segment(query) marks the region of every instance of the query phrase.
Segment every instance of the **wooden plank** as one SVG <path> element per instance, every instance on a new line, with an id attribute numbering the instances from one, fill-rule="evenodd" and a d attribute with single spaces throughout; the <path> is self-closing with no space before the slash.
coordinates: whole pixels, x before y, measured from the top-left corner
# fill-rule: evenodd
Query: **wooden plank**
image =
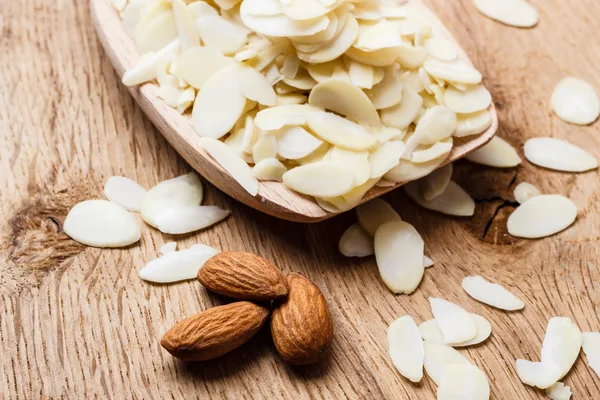
<path id="1" fill-rule="evenodd" d="M 494 332 L 486 344 L 461 351 L 487 372 L 495 399 L 543 399 L 543 394 L 519 383 L 513 366 L 516 358 L 537 359 L 547 320 L 556 314 L 573 318 L 582 330 L 600 330 L 599 213 L 597 172 L 574 174 L 551 172 L 525 163 L 519 168 L 502 171 L 459 162 L 454 176 L 478 201 L 474 219 L 455 219 L 419 209 L 399 190 L 386 196 L 407 221 L 415 225 L 425 239 L 427 252 L 436 263 L 413 296 L 393 296 L 380 281 L 373 259 L 349 260 L 337 255 L 337 238 L 355 219 L 352 212 L 316 225 L 295 224 L 271 218 L 232 200 L 207 184 L 207 203 L 231 209 L 233 216 L 215 228 L 177 240 L 182 249 L 200 241 L 227 250 L 248 250 L 275 261 L 285 271 L 302 271 L 321 287 L 330 306 L 336 332 L 331 354 L 321 365 L 299 368 L 288 367 L 277 357 L 266 329 L 239 350 L 215 362 L 187 366 L 172 359 L 158 344 L 159 337 L 176 321 L 225 300 L 211 295 L 195 282 L 165 286 L 144 284 L 136 274 L 146 262 L 156 257 L 158 247 L 174 237 L 144 228 L 141 243 L 126 250 L 87 249 L 68 240 L 59 230 L 67 209 L 80 200 L 101 196 L 103 182 L 113 174 L 127 175 L 147 187 L 190 169 L 155 129 L 120 84 L 91 27 L 87 2 L 27 0 L 2 4 L 1 13 L 0 144 L 0 209 L 3 214 L 0 231 L 0 398 L 232 398 L 381 398 L 435 399 L 435 385 L 427 378 L 416 386 L 397 375 L 387 355 L 386 327 L 397 317 L 409 313 L 419 322 L 431 318 L 427 296 L 442 296 L 490 319 Z M 509 28 L 479 16 L 470 0 L 428 1 L 463 44 L 486 77 L 499 111 L 500 135 L 520 149 L 526 138 L 543 135 L 566 138 L 600 156 L 599 124 L 580 128 L 562 123 L 550 112 L 549 99 L 554 83 L 567 74 L 600 83 L 600 44 L 595 39 L 600 3 L 593 0 L 531 0 L 541 12 L 541 24 L 531 31 Z M 534 182 L 545 193 L 561 193 L 573 199 L 581 211 L 577 224 L 558 236 L 534 242 L 507 237 L 504 223 L 513 206 L 512 189 L 520 181 Z M 478 273 L 512 288 L 527 304 L 522 312 L 504 313 L 474 302 L 459 288 L 462 277 Z M 581 357 L 565 381 L 578 399 L 594 399 L 600 391 L 600 381 Z"/>

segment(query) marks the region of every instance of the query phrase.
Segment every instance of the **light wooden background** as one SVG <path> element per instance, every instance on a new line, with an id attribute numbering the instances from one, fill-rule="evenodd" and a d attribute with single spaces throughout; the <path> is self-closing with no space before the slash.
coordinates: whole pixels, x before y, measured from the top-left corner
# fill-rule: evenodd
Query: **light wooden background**
<path id="1" fill-rule="evenodd" d="M 427 378 L 415 386 L 395 372 L 387 354 L 386 325 L 407 312 L 419 322 L 431 318 L 427 297 L 440 295 L 490 319 L 494 334 L 485 344 L 461 351 L 487 373 L 495 399 L 538 399 L 544 395 L 519 383 L 514 366 L 515 358 L 537 359 L 547 320 L 556 315 L 572 317 L 583 330 L 600 330 L 600 254 L 599 173 L 569 174 L 547 171 L 524 162 L 519 168 L 502 171 L 458 163 L 454 177 L 478 200 L 475 218 L 461 220 L 418 209 L 400 190 L 386 196 L 408 222 L 413 223 L 425 238 L 427 253 L 437 262 L 413 296 L 393 296 L 380 281 L 374 259 L 348 260 L 337 254 L 337 239 L 354 220 L 352 212 L 313 226 L 275 220 L 237 203 L 209 186 L 205 203 L 232 209 L 232 218 L 204 232 L 176 239 L 183 248 L 199 241 L 226 250 L 248 250 L 274 260 L 285 271 L 301 271 L 315 281 L 325 294 L 334 320 L 335 338 L 329 357 L 319 365 L 292 369 L 278 359 L 266 329 L 242 348 L 219 360 L 192 365 L 180 364 L 159 347 L 159 337 L 176 321 L 222 302 L 194 281 L 166 286 L 145 284 L 136 275 L 146 262 L 156 257 L 158 247 L 173 238 L 144 226 L 141 243 L 124 250 L 103 250 L 83 247 L 69 240 L 59 229 L 67 211 L 78 200 L 101 197 L 103 182 L 112 175 L 126 175 L 147 187 L 190 169 L 148 122 L 119 83 L 91 28 L 87 1 L 25 0 L 0 2 L 0 350 L 0 398 L 60 398 L 213 399 L 270 398 L 434 399 L 436 386 Z M 499 134 L 520 149 L 526 138 L 542 135 L 566 138 L 600 156 L 600 123 L 585 128 L 569 126 L 552 115 L 548 103 L 554 83 L 567 74 L 583 77 L 600 86 L 600 46 L 597 34 L 600 4 L 597 0 L 532 0 L 541 13 L 541 23 L 533 31 L 509 28 L 479 16 L 469 0 L 432 0 L 428 1 L 458 37 L 484 75 L 498 107 L 501 124 Z M 565 194 L 577 203 L 581 213 L 575 225 L 561 235 L 538 241 L 515 240 L 506 234 L 505 219 L 514 207 L 512 189 L 523 179 L 538 185 L 543 192 Z M 472 301 L 459 287 L 463 276 L 479 274 L 510 287 L 527 303 L 523 312 L 510 313 L 497 311 Z M 565 380 L 578 399 L 598 399 L 600 382 L 581 357 Z"/>

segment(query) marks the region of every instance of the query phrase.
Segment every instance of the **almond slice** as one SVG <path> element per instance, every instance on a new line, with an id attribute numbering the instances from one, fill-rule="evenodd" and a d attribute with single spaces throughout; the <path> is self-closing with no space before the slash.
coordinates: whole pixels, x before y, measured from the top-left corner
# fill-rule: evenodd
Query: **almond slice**
<path id="1" fill-rule="evenodd" d="M 277 153 L 277 142 L 275 136 L 271 134 L 264 134 L 258 137 L 256 142 L 252 148 L 252 152 L 253 162 L 257 163 L 264 159 L 268 158 L 272 158 L 276 157 Z"/>
<path id="2" fill-rule="evenodd" d="M 66 217 L 63 226 L 64 232 L 74 240 L 87 246 L 111 248 L 128 246 L 138 241 L 141 236 L 140 226 L 136 218 L 120 205 L 106 200 L 88 200 L 76 204 L 69 212 Z"/>
<path id="3" fill-rule="evenodd" d="M 165 210 L 173 208 L 181 208 L 191 206 L 195 206 L 201 204 L 203 196 L 203 190 L 201 182 L 196 174 L 192 173 L 161 182 L 149 190 L 143 198 L 140 210 L 141 216 L 146 223 L 156 228 L 157 226 L 156 218 L 159 213 Z"/>
<path id="4" fill-rule="evenodd" d="M 213 158 L 249 193 L 253 196 L 258 195 L 259 185 L 257 180 L 253 175 L 251 168 L 244 161 L 222 142 L 214 139 L 206 138 L 202 138 L 201 141 L 204 150 Z"/>
<path id="5" fill-rule="evenodd" d="M 457 126 L 453 135 L 455 137 L 464 137 L 482 133 L 488 129 L 492 124 L 493 120 L 489 111 L 485 110 L 471 114 L 457 114 Z"/>
<path id="6" fill-rule="evenodd" d="M 374 82 L 374 69 L 372 66 L 361 63 L 360 62 L 352 61 L 348 69 L 348 73 L 351 82 L 359 88 L 364 89 L 372 89 Z"/>
<path id="7" fill-rule="evenodd" d="M 325 30 L 328 26 L 330 22 L 329 18 L 325 15 L 311 20 L 306 21 L 294 20 L 284 14 L 272 15 L 252 15 L 251 13 L 256 5 L 257 1 L 245 1 L 241 2 L 240 15 L 244 25 L 253 31 L 264 36 L 279 37 L 304 36 L 309 36 Z M 265 10 L 263 14 L 268 13 Z"/>
<path id="8" fill-rule="evenodd" d="M 205 16 L 213 15 L 214 16 L 219 15 L 219 12 L 213 7 L 207 3 L 202 1 L 194 1 L 196 2 L 189 3 L 187 7 L 188 7 L 193 14 L 196 19 Z"/>
<path id="9" fill-rule="evenodd" d="M 381 129 L 381 122 L 377 112 L 371 101 L 360 88 L 349 82 L 343 80 L 331 79 L 315 85 L 312 89 L 308 98 L 308 103 L 312 106 L 329 110 L 342 115 L 362 125 L 367 125 L 375 129 Z"/>
<path id="10" fill-rule="evenodd" d="M 171 4 L 164 2 L 154 2 L 149 4 L 141 14 L 141 17 L 135 29 L 133 37 L 139 54 L 158 51 L 178 37 L 178 32 Z"/>
<path id="11" fill-rule="evenodd" d="M 477 326 L 477 334 L 473 339 L 463 342 L 450 345 L 453 347 L 463 347 L 481 343 L 487 339 L 490 335 L 492 330 L 491 325 L 488 320 L 481 316 L 476 314 L 471 313 L 469 314 Z M 419 325 L 419 329 L 424 340 L 428 342 L 442 345 L 446 345 L 443 335 L 436 320 L 432 319 L 425 322 Z"/>
<path id="12" fill-rule="evenodd" d="M 518 203 L 522 204 L 531 198 L 537 196 L 542 195 L 538 188 L 531 184 L 526 182 L 521 182 L 516 186 L 514 190 L 514 194 L 515 198 Z"/>
<path id="13" fill-rule="evenodd" d="M 552 235 L 565 229 L 571 225 L 577 217 L 577 206 L 569 199 L 560 195 L 540 195 L 529 199 L 518 207 L 509 217 L 507 223 L 509 233 L 513 236 L 527 238 L 540 238 Z"/>
<path id="14" fill-rule="evenodd" d="M 473 84 L 479 84 L 482 79 L 481 73 L 464 61 L 459 59 L 452 61 L 442 61 L 431 59 L 424 63 L 424 67 L 427 72 L 434 77 L 437 78 L 454 83 Z"/>
<path id="15" fill-rule="evenodd" d="M 374 254 L 373 239 L 362 229 L 358 223 L 355 223 L 346 230 L 340 239 L 338 247 L 341 254 L 347 257 L 366 257 Z"/>
<path id="16" fill-rule="evenodd" d="M 316 150 L 323 142 L 312 135 L 301 127 L 295 126 L 282 127 L 278 132 L 277 137 L 278 154 L 283 157 L 290 160 L 295 160 L 307 156 Z"/>
<path id="17" fill-rule="evenodd" d="M 423 342 L 424 350 L 424 367 L 427 374 L 434 382 L 435 384 L 439 386 L 441 382 L 441 378 L 443 373 L 446 368 L 452 365 L 463 365 L 472 364 L 469 360 L 456 350 L 450 346 L 431 343 L 427 341 Z"/>
<path id="18" fill-rule="evenodd" d="M 489 400 L 490 396 L 490 389 L 488 380 L 484 372 L 475 366 L 470 364 L 454 364 L 445 368 L 441 376 L 437 392 L 437 400 L 455 400 L 459 399 L 480 400 Z"/>
<path id="19" fill-rule="evenodd" d="M 572 394 L 570 387 L 565 385 L 561 382 L 558 382 L 553 385 L 545 390 L 545 394 L 552 400 L 568 400 L 571 398 Z"/>
<path id="20" fill-rule="evenodd" d="M 444 61 L 453 61 L 457 56 L 457 49 L 455 44 L 449 40 L 442 37 L 438 36 L 426 40 L 424 43 L 424 47 L 425 47 L 429 55 L 439 60 Z"/>
<path id="21" fill-rule="evenodd" d="M 441 164 L 442 164 L 447 157 L 443 156 L 425 163 L 416 164 L 407 160 L 401 159 L 399 164 L 384 175 L 384 178 L 394 182 L 407 182 L 419 179 L 431 173 Z"/>
<path id="22" fill-rule="evenodd" d="M 133 68 L 125 72 L 122 79 L 122 83 L 127 86 L 132 86 L 147 82 L 157 78 L 157 70 L 159 65 L 162 61 L 167 60 L 175 54 L 179 52 L 181 48 L 181 43 L 178 37 L 158 51 L 154 53 L 147 58 L 141 61 Z"/>
<path id="23" fill-rule="evenodd" d="M 420 180 L 423 192 L 423 198 L 428 201 L 430 201 L 438 197 L 445 192 L 451 180 L 453 169 L 453 164 L 450 163 L 443 167 L 437 169 L 425 177 Z"/>
<path id="24" fill-rule="evenodd" d="M 552 386 L 560 379 L 561 369 L 556 365 L 551 363 L 533 362 L 521 359 L 517 359 L 516 364 L 516 369 L 520 380 L 525 384 L 542 389 L 545 389 Z"/>
<path id="25" fill-rule="evenodd" d="M 537 10 L 524 0 L 505 0 L 501 1 L 493 0 L 475 0 L 475 5 L 478 11 L 487 17 L 505 24 L 511 26 L 528 28 L 535 26 L 538 22 L 539 18 Z"/>
<path id="26" fill-rule="evenodd" d="M 411 139 L 417 144 L 427 144 L 431 145 L 450 137 L 456 128 L 457 123 L 456 114 L 448 108 L 444 106 L 433 106 L 435 107 L 429 108 L 417 124 L 414 134 Z M 410 146 L 407 140 L 407 150 Z"/>
<path id="27" fill-rule="evenodd" d="M 504 310 L 512 311 L 521 309 L 524 307 L 524 303 L 518 298 L 503 287 L 499 285 L 486 281 L 482 276 L 470 276 L 464 278 L 462 282 L 462 288 L 473 298 L 485 304 Z"/>
<path id="28" fill-rule="evenodd" d="M 380 198 L 376 198 L 366 203 L 360 205 L 356 210 L 357 218 L 360 225 L 369 235 L 374 236 L 379 226 L 386 222 L 401 221 L 400 215 L 392 208 L 390 204 Z"/>
<path id="29" fill-rule="evenodd" d="M 556 86 L 552 95 L 551 101 L 554 112 L 564 121 L 580 125 L 586 125 L 590 124 L 596 120 L 600 114 L 600 100 L 597 93 L 592 85 L 584 80 L 572 77 L 565 77 Z"/>
<path id="30" fill-rule="evenodd" d="M 348 50 L 358 35 L 358 24 L 354 16 L 349 15 L 341 31 L 337 37 L 318 50 L 312 53 L 297 52 L 298 57 L 303 61 L 311 64 L 329 62 L 339 57 Z"/>
<path id="31" fill-rule="evenodd" d="M 597 168 L 598 164 L 597 160 L 590 154 L 581 148 L 566 141 L 554 138 L 543 137 L 529 139 L 524 146 L 525 157 L 532 163 L 539 166 L 555 170 L 571 172 L 582 172 Z"/>
<path id="32" fill-rule="evenodd" d="M 294 168 L 286 172 L 283 176 L 283 181 L 286 186 L 300 193 L 318 197 L 333 197 L 341 195 L 351 190 L 355 185 L 355 173 L 354 169 L 343 164 L 332 162 L 316 162 Z"/>
<path id="33" fill-rule="evenodd" d="M 320 112 L 308 113 L 306 118 L 309 128 L 322 139 L 332 144 L 349 150 L 362 151 L 372 148 L 377 142 L 377 138 L 363 127 L 353 122 L 332 113 L 321 111 Z"/>
<path id="34" fill-rule="evenodd" d="M 168 242 L 164 244 L 159 248 L 159 253 L 162 255 L 175 251 L 176 251 L 177 245 L 177 243 L 175 242 Z"/>
<path id="35" fill-rule="evenodd" d="M 446 300 L 438 298 L 430 297 L 429 300 L 432 311 L 435 318 L 443 335 L 445 342 L 450 345 L 465 342 L 473 339 L 477 334 L 477 325 L 469 313 L 457 305 Z"/>
<path id="36" fill-rule="evenodd" d="M 369 52 L 364 51 L 355 47 L 351 47 L 346 50 L 345 55 L 351 59 L 375 67 L 384 67 L 392 65 L 396 60 L 398 56 L 398 52 L 396 48 L 386 48 Z"/>
<path id="37" fill-rule="evenodd" d="M 399 164 L 400 159 L 405 149 L 404 143 L 399 140 L 383 142 L 374 150 L 369 154 L 368 159 L 370 174 L 370 178 L 380 178 L 390 170 Z"/>
<path id="38" fill-rule="evenodd" d="M 197 206 L 167 209 L 159 212 L 156 216 L 157 227 L 161 232 L 171 234 L 184 234 L 200 230 L 219 222 L 229 215 L 231 211 L 223 210 L 215 206 Z"/>
<path id="39" fill-rule="evenodd" d="M 368 160 L 369 154 L 367 151 L 363 151 L 359 152 L 345 149 L 338 147 L 333 147 L 329 154 L 330 161 L 342 164 L 350 167 L 355 170 L 355 186 L 361 186 L 370 179 L 370 165 Z"/>
<path id="40" fill-rule="evenodd" d="M 433 260 L 426 256 L 424 256 L 424 267 L 427 268 L 432 267 L 434 264 Z"/>
<path id="41" fill-rule="evenodd" d="M 233 64 L 233 59 L 224 56 L 218 49 L 206 47 L 194 47 L 183 52 L 177 59 L 177 66 L 182 78 L 192 86 L 200 90 L 206 82 L 218 71 L 225 67 Z"/>
<path id="42" fill-rule="evenodd" d="M 142 200 L 147 191 L 140 185 L 136 182 L 128 178 L 119 176 L 113 176 L 106 181 L 104 188 L 104 193 L 108 200 L 117 204 L 123 207 L 129 211 L 134 211 L 139 212 L 141 208 Z"/>
<path id="43" fill-rule="evenodd" d="M 423 371 L 424 349 L 423 342 L 417 326 L 411 316 L 404 316 L 394 321 L 389 327 L 387 332 L 388 338 L 389 353 L 393 363 L 397 370 L 406 378 L 413 382 L 420 382 L 423 376 Z"/>
<path id="44" fill-rule="evenodd" d="M 422 107 L 423 103 L 422 97 L 409 86 L 405 84 L 402 89 L 401 100 L 399 103 L 389 108 L 381 110 L 381 117 L 382 121 L 385 125 L 401 129 L 405 129 L 414 121 Z"/>
<path id="45" fill-rule="evenodd" d="M 600 333 L 594 332 L 583 332 L 583 338 L 582 347 L 587 359 L 589 365 L 596 374 L 600 377 Z"/>
<path id="46" fill-rule="evenodd" d="M 238 82 L 241 92 L 247 99 L 255 101 L 263 105 L 274 106 L 276 102 L 276 94 L 268 80 L 263 75 L 253 68 L 241 66 L 238 71 Z"/>
<path id="47" fill-rule="evenodd" d="M 459 185 L 451 181 L 444 192 L 431 200 L 425 200 L 420 182 L 410 182 L 404 186 L 405 191 L 410 198 L 419 205 L 424 208 L 440 212 L 444 214 L 458 216 L 473 216 L 475 209 L 475 203 L 468 193 L 463 190 Z"/>
<path id="48" fill-rule="evenodd" d="M 306 119 L 307 115 L 316 112 L 320 112 L 323 110 L 304 104 L 293 104 L 291 105 L 285 105 L 267 108 L 258 112 L 254 121 L 255 126 L 264 130 L 278 130 L 285 126 L 298 125 L 306 125 Z"/>
<path id="49" fill-rule="evenodd" d="M 183 51 L 184 50 L 200 45 L 200 39 L 198 29 L 196 25 L 195 17 L 192 12 L 182 0 L 173 0 L 172 4 L 174 16 Z"/>
<path id="50" fill-rule="evenodd" d="M 147 281 L 159 283 L 168 283 L 194 279 L 196 278 L 199 270 L 207 260 L 219 252 L 219 251 L 211 247 L 201 244 L 197 244 L 188 249 L 169 252 L 158 258 L 149 262 L 139 273 L 140 278 Z"/>
<path id="51" fill-rule="evenodd" d="M 521 160 L 516 151 L 509 143 L 497 136 L 494 136 L 488 143 L 479 149 L 467 154 L 465 158 L 470 161 L 476 163 L 498 168 L 509 168 L 514 167 L 520 164 Z"/>
<path id="52" fill-rule="evenodd" d="M 373 25 L 369 24 L 362 25 L 361 28 L 364 27 L 360 32 L 354 44 L 355 47 L 363 51 L 369 52 L 387 48 L 394 48 L 399 46 L 403 43 L 398 24 L 384 19 Z"/>
<path id="53" fill-rule="evenodd" d="M 424 271 L 423 261 L 424 243 L 422 239 L 414 227 L 406 222 L 402 221 L 394 221 L 381 224 L 377 229 L 374 238 L 374 244 L 376 260 L 381 277 L 384 282 L 392 292 L 410 294 L 417 288 L 422 279 Z"/>
<path id="54" fill-rule="evenodd" d="M 192 115 L 192 119 L 195 130 L 201 136 L 207 138 L 219 139 L 229 132 L 243 113 L 246 103 L 246 99 L 242 93 L 238 81 L 238 76 L 239 68 L 236 64 L 223 68 L 215 73 L 206 81 L 195 100 Z"/>
<path id="55" fill-rule="evenodd" d="M 258 179 L 262 181 L 273 181 L 282 182 L 283 178 L 283 175 L 287 170 L 286 166 L 281 163 L 278 159 L 274 158 L 265 158 L 260 161 L 256 163 L 252 170 L 254 176 Z"/>
<path id="56" fill-rule="evenodd" d="M 553 364 L 559 367 L 561 374 L 557 380 L 559 380 L 567 374 L 578 357 L 582 346 L 583 337 L 580 330 L 569 318 L 563 317 L 554 317 L 549 320 L 541 352 L 541 359 L 542 363 Z"/>
<path id="57" fill-rule="evenodd" d="M 427 148 L 423 148 L 419 147 L 412 153 L 411 158 L 412 163 L 425 163 L 448 155 L 452 149 L 453 145 L 453 141 L 450 137 L 434 144 Z"/>
<path id="58" fill-rule="evenodd" d="M 444 99 L 444 104 L 454 112 L 459 113 L 467 114 L 485 110 L 491 105 L 492 99 L 490 92 L 482 85 L 477 85 L 479 86 L 467 88 L 467 90 L 460 90 L 450 86 L 445 92 Z"/>

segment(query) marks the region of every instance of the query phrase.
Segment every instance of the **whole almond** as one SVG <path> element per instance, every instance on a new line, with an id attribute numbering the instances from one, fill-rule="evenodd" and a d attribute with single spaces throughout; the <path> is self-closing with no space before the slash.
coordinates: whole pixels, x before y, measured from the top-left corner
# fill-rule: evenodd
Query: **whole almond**
<path id="1" fill-rule="evenodd" d="M 287 295 L 288 289 L 284 275 L 274 264 L 259 256 L 244 252 L 223 252 L 211 257 L 198 272 L 198 280 L 208 289 L 216 293 L 240 300 L 267 301 L 273 300 Z"/>
<path id="2" fill-rule="evenodd" d="M 299 274 L 290 274 L 286 278 L 289 288 L 289 293 L 287 298 L 283 300 L 279 306 L 273 310 L 271 320 L 271 332 L 276 349 L 284 360 L 290 364 L 301 365 L 317 362 L 326 352 L 333 340 L 333 324 L 324 298 L 318 287 L 305 277 Z"/>
<path id="3" fill-rule="evenodd" d="M 161 345 L 174 356 L 185 361 L 202 361 L 219 357 L 231 351 L 246 342 L 257 333 L 266 320 L 269 314 L 269 309 L 250 302 L 243 301 L 221 306 L 214 307 L 179 322 L 163 335 Z"/>

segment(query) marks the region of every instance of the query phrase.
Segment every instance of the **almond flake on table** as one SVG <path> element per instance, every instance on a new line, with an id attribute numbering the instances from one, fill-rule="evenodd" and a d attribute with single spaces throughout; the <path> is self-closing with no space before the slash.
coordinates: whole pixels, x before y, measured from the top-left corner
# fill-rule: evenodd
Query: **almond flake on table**
<path id="1" fill-rule="evenodd" d="M 374 239 L 374 246 L 377 265 L 382 279 L 392 292 L 410 294 L 417 288 L 422 279 L 424 272 L 423 260 L 424 254 L 424 243 L 421 237 L 413 226 L 403 221 L 393 221 L 380 224 L 376 231 Z"/>
<path id="2" fill-rule="evenodd" d="M 521 182 L 515 187 L 514 192 L 515 199 L 518 203 L 522 204 L 531 198 L 537 196 L 542 195 L 539 189 L 533 185 L 527 182 Z"/>
<path id="3" fill-rule="evenodd" d="M 560 171 L 571 172 L 583 172 L 598 168 L 598 163 L 595 157 L 583 149 L 566 141 L 559 139 L 547 137 L 536 137 L 528 140 L 524 146 L 524 152 L 527 160 L 536 165 L 546 168 Z"/>
<path id="4" fill-rule="evenodd" d="M 471 361 L 469 360 L 459 352 L 450 346 L 436 344 L 425 341 L 423 342 L 424 352 L 424 367 L 427 374 L 434 382 L 436 385 L 440 384 L 442 375 L 445 369 L 450 365 L 463 364 L 471 364 Z"/>
<path id="5" fill-rule="evenodd" d="M 177 245 L 177 243 L 175 242 L 168 242 L 164 244 L 159 248 L 159 253 L 162 255 L 175 251 L 176 251 Z"/>
<path id="6" fill-rule="evenodd" d="M 556 86 L 552 95 L 551 101 L 554 112 L 563 120 L 570 123 L 581 125 L 587 125 L 592 123 L 597 120 L 600 113 L 600 100 L 596 91 L 592 85 L 585 80 L 573 77 L 565 77 Z"/>
<path id="7" fill-rule="evenodd" d="M 577 217 L 577 206 L 569 199 L 560 195 L 540 195 L 531 198 L 519 206 L 509 217 L 507 222 L 508 232 L 513 236 L 527 238 L 540 238 L 552 235 L 561 231 L 573 224 Z"/>
<path id="8" fill-rule="evenodd" d="M 95 247 L 106 247 L 111 248 L 128 246 L 138 241 L 141 236 L 141 232 L 139 224 L 135 216 L 118 204 L 104 200 L 89 200 L 78 203 L 72 207 L 65 219 L 63 226 L 64 232 L 74 240 L 85 245 Z"/>
<path id="9" fill-rule="evenodd" d="M 161 232 L 171 234 L 184 234 L 200 230 L 217 223 L 229 216 L 230 211 L 221 209 L 216 206 L 198 206 L 200 205 L 177 208 L 172 208 L 161 211 L 156 215 L 156 219 L 157 227 Z"/>
<path id="10" fill-rule="evenodd" d="M 545 390 L 545 394 L 552 400 L 568 400 L 571 398 L 572 394 L 570 387 L 565 385 L 562 382 L 558 382 L 553 385 Z"/>
<path id="11" fill-rule="evenodd" d="M 414 181 L 403 186 L 409 198 L 410 198 L 421 207 L 449 215 L 458 216 L 473 216 L 475 209 L 475 203 L 468 193 L 463 190 L 459 185 L 451 181 L 448 184 L 444 192 L 431 200 L 425 200 L 422 187 L 420 181 Z"/>
<path id="12" fill-rule="evenodd" d="M 524 307 L 524 303 L 518 298 L 503 287 L 485 280 L 482 276 L 470 276 L 464 278 L 462 282 L 462 288 L 473 298 L 488 305 L 504 310 L 512 311 L 521 309 Z"/>
<path id="13" fill-rule="evenodd" d="M 429 301 L 434 317 L 438 324 L 444 338 L 445 343 L 452 345 L 458 343 L 462 343 L 474 339 L 477 334 L 477 325 L 469 313 L 459 306 L 444 299 L 430 297 Z"/>
<path id="14" fill-rule="evenodd" d="M 178 251 L 169 252 L 156 259 L 149 262 L 139 273 L 140 278 L 147 281 L 159 283 L 168 283 L 194 279 L 196 278 L 199 270 L 207 260 L 219 252 L 219 251 L 211 247 L 201 244 L 195 244 L 191 248 Z"/>
<path id="15" fill-rule="evenodd" d="M 358 223 L 355 223 L 346 230 L 340 239 L 338 247 L 341 254 L 347 257 L 366 257 L 374 254 L 373 238 L 364 231 Z"/>
<path id="16" fill-rule="evenodd" d="M 420 382 L 423 376 L 424 346 L 420 333 L 412 317 L 408 316 L 404 316 L 394 321 L 387 329 L 389 353 L 393 363 L 397 370 L 406 378 L 413 382 Z"/>
<path id="17" fill-rule="evenodd" d="M 473 313 L 469 314 L 476 324 L 477 326 L 477 334 L 473 339 L 463 342 L 449 345 L 453 347 L 464 347 L 481 343 L 487 339 L 490 335 L 492 330 L 491 325 L 488 320 L 481 316 Z M 420 324 L 419 329 L 424 340 L 428 342 L 443 345 L 448 345 L 445 340 L 437 322 L 435 319 L 431 319 Z"/>
<path id="18" fill-rule="evenodd" d="M 489 400 L 490 396 L 490 389 L 487 377 L 483 371 L 471 364 L 453 364 L 443 370 L 437 392 L 437 400 L 456 400 L 460 399 L 479 400 Z"/>
<path id="19" fill-rule="evenodd" d="M 156 228 L 157 227 L 156 216 L 162 211 L 172 208 L 179 208 L 198 205 L 201 204 L 203 197 L 203 188 L 200 180 L 196 174 L 192 173 L 163 181 L 152 188 L 144 195 L 140 210 L 140 214 L 146 223 Z"/>
<path id="20" fill-rule="evenodd" d="M 494 136 L 486 145 L 466 155 L 465 158 L 472 162 L 498 168 L 511 168 L 520 164 L 522 160 L 521 159 L 514 148 L 507 142 L 498 136 Z"/>
<path id="21" fill-rule="evenodd" d="M 542 389 L 548 388 L 555 384 L 560 379 L 561 373 L 561 368 L 552 363 L 534 362 L 522 359 L 517 359 L 516 364 L 516 368 L 519 379 L 525 384 Z"/>
<path id="22" fill-rule="evenodd" d="M 517 27 L 527 28 L 535 26 L 539 20 L 539 16 L 537 11 L 534 7 L 524 0 L 474 0 L 474 4 L 479 12 L 492 19 L 507 25 Z"/>
<path id="23" fill-rule="evenodd" d="M 147 191 L 140 185 L 136 182 L 128 178 L 120 176 L 113 176 L 106 181 L 104 188 L 104 193 L 108 200 L 120 205 L 129 211 L 134 211 L 139 212 L 141 208 L 142 200 Z"/>
<path id="24" fill-rule="evenodd" d="M 554 317 L 549 320 L 546 331 L 541 352 L 541 361 L 544 363 L 551 363 L 559 367 L 561 374 L 557 381 L 567 374 L 578 357 L 582 346 L 583 336 L 579 328 L 568 317 Z"/>
<path id="25" fill-rule="evenodd" d="M 583 340 L 582 347 L 587 359 L 588 364 L 600 379 L 600 333 L 596 332 L 584 332 L 583 335 Z"/>
<path id="26" fill-rule="evenodd" d="M 362 204 L 356 208 L 356 213 L 358 221 L 363 230 L 371 236 L 375 236 L 378 227 L 385 222 L 401 221 L 400 215 L 393 209 L 391 205 L 384 200 L 379 198 L 376 198 L 366 203 Z"/>

